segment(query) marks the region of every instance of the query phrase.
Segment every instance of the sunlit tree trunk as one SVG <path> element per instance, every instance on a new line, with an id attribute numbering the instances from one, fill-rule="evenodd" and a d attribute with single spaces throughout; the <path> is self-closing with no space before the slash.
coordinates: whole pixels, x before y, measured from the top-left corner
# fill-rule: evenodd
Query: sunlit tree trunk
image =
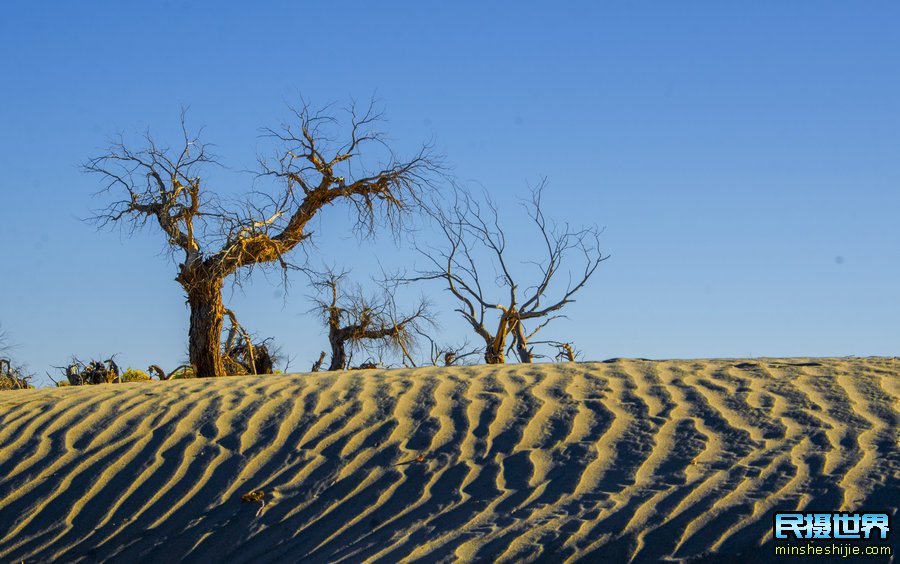
<path id="1" fill-rule="evenodd" d="M 509 322 L 508 313 L 504 312 L 500 319 L 496 333 L 492 340 L 487 343 L 485 354 L 485 362 L 488 364 L 505 364 L 505 350 L 509 327 Z"/>
<path id="2" fill-rule="evenodd" d="M 520 362 L 525 363 L 533 363 L 533 355 L 527 344 L 527 339 L 521 322 L 517 322 L 514 331 L 514 337 L 516 348 L 516 352 Z"/>
<path id="3" fill-rule="evenodd" d="M 188 287 L 188 304 L 190 308 L 189 345 L 189 356 L 197 377 L 214 377 L 225 376 L 226 372 L 222 357 L 220 343 L 225 309 L 222 302 L 222 291 L 223 281 L 220 277 L 209 280 L 198 280 Z"/>

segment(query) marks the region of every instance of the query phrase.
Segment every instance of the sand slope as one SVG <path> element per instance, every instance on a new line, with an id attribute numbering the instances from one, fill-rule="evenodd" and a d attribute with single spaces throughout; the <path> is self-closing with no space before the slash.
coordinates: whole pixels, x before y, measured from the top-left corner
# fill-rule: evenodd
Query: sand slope
<path id="1" fill-rule="evenodd" d="M 227 561 L 231 563 L 277 561 L 568 561 L 687 560 L 705 555 L 767 554 L 775 510 L 880 508 L 895 511 L 900 501 L 900 449 L 898 445 L 900 359 L 869 359 L 779 359 L 680 361 L 617 360 L 603 363 L 518 365 L 352 372 L 148 383 L 0 393 L 0 561 Z M 240 502 L 241 495 L 255 489 L 269 493 L 265 504 Z"/>

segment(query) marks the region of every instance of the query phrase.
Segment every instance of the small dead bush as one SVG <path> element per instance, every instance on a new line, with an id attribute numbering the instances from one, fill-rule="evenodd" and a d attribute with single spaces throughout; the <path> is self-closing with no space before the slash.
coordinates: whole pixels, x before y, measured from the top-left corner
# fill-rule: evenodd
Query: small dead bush
<path id="1" fill-rule="evenodd" d="M 5 358 L 0 358 L 0 390 L 13 390 L 34 388 L 29 382 L 31 375 L 24 373 L 22 369 L 13 366 L 10 360 Z"/>
<path id="2" fill-rule="evenodd" d="M 99 361 L 93 360 L 87 363 L 81 361 L 74 356 L 72 362 L 64 369 L 66 378 L 70 385 L 93 385 L 107 383 L 122 382 L 121 372 L 112 357 L 104 361 Z"/>

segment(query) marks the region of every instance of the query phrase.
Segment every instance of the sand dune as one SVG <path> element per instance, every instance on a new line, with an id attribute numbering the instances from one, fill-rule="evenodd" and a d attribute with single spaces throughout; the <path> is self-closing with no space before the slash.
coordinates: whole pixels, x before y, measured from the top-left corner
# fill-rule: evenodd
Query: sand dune
<path id="1" fill-rule="evenodd" d="M 890 509 L 900 506 L 900 450 L 898 446 L 900 362 L 897 358 L 676 361 L 615 360 L 602 363 L 461 367 L 159 382 L 0 393 L 0 560 L 4 561 L 243 562 L 481 561 L 655 561 L 771 554 L 772 513 L 778 510 Z M 265 491 L 264 502 L 241 502 L 243 493 Z"/>

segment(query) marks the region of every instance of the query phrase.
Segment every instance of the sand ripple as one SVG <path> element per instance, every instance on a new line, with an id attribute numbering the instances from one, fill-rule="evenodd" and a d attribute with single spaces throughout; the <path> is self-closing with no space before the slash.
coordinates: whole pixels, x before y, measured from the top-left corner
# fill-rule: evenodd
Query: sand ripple
<path id="1" fill-rule="evenodd" d="M 4 561 L 198 561 L 261 562 L 534 561 L 633 561 L 686 560 L 706 556 L 768 555 L 774 511 L 900 507 L 900 359 L 871 358 L 678 361 L 615 360 L 602 363 L 373 371 L 123 385 L 0 393 L 0 558 Z M 240 502 L 241 495 L 254 489 L 267 492 L 265 505 Z"/>

